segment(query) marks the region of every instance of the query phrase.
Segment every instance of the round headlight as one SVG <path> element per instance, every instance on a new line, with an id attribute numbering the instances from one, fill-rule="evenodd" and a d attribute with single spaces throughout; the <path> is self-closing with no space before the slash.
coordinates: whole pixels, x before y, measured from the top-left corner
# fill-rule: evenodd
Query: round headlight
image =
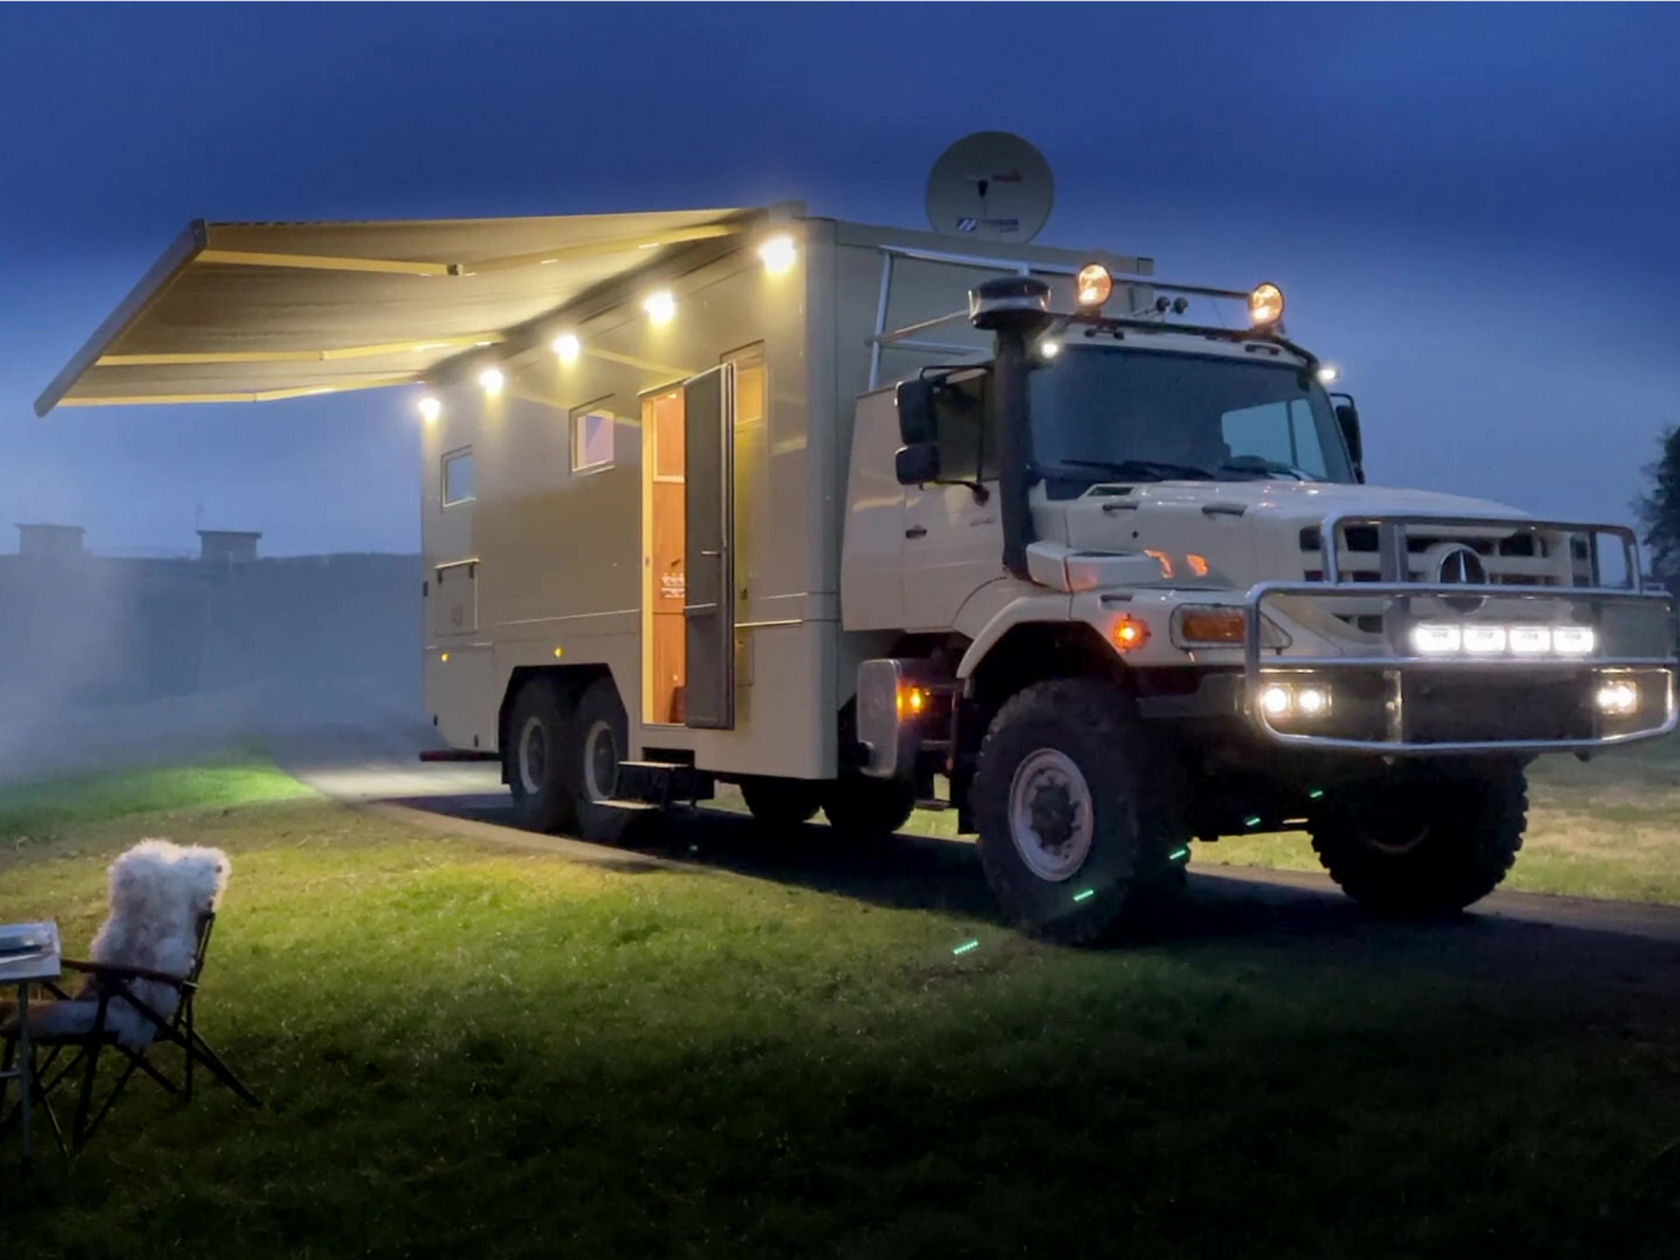
<path id="1" fill-rule="evenodd" d="M 1284 295 L 1279 287 L 1271 283 L 1265 283 L 1256 287 L 1249 295 L 1248 302 L 1251 321 L 1256 325 L 1270 325 L 1280 320 L 1284 310 Z"/>
<path id="2" fill-rule="evenodd" d="M 1113 285 L 1112 278 L 1108 270 L 1100 264 L 1093 263 L 1085 266 L 1076 274 L 1076 299 L 1079 306 L 1086 308 L 1100 308 L 1111 296 Z"/>

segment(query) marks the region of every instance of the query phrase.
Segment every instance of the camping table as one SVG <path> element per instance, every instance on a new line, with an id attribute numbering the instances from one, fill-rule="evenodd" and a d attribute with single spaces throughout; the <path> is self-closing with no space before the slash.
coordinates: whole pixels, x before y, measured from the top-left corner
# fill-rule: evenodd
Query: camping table
<path id="1" fill-rule="evenodd" d="M 42 941 L 41 947 L 26 953 L 0 953 L 0 986 L 15 986 L 18 991 L 18 1050 L 15 1070 L 1 1075 L 0 1079 L 17 1079 L 21 1087 L 20 1108 L 23 1160 L 26 1169 L 32 1162 L 31 1132 L 33 1077 L 33 1051 L 29 1036 L 29 993 L 32 985 L 59 978 L 61 971 L 61 946 L 56 922 L 49 922 L 0 925 L 0 941 L 20 935 L 36 937 Z"/>

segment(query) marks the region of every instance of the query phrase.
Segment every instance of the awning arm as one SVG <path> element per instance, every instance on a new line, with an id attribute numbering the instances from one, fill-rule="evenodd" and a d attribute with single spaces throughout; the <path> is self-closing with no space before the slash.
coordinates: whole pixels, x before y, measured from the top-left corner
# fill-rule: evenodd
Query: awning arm
<path id="1" fill-rule="evenodd" d="M 175 276 L 189 265 L 208 243 L 207 224 L 202 218 L 191 222 L 70 360 L 33 404 L 37 417 L 45 417 L 63 398 L 85 371 L 95 364 L 104 349 L 118 338 L 164 290 Z"/>

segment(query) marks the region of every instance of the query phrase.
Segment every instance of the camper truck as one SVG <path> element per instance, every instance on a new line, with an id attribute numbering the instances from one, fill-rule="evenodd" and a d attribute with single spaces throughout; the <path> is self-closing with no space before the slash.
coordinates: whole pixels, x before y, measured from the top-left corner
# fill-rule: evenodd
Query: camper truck
<path id="1" fill-rule="evenodd" d="M 755 817 L 784 830 L 817 814 L 860 844 L 893 833 L 919 804 L 955 810 L 1008 917 L 1054 939 L 1084 941 L 1177 887 L 1193 841 L 1300 828 L 1346 892 L 1386 915 L 1440 914 L 1472 903 L 1500 883 L 1523 840 L 1526 764 L 1542 752 L 1587 754 L 1669 732 L 1676 722 L 1673 608 L 1642 587 L 1634 536 L 1619 526 L 1543 520 L 1495 503 L 1368 483 L 1354 399 L 1327 391 L 1328 369 L 1288 335 L 1279 287 L 1217 289 L 1163 282 L 1149 259 L 841 222 L 777 205 L 759 210 L 418 223 L 193 225 L 37 405 L 251 400 L 395 385 L 412 397 L 423 454 L 424 698 L 440 739 L 461 756 L 497 760 L 523 823 L 610 841 L 648 812 L 735 785 Z"/>

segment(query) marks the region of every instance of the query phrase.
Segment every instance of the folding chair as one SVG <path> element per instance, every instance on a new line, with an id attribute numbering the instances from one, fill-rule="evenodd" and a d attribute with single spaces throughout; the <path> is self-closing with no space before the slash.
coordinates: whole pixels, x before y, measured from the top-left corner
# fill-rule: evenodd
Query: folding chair
<path id="1" fill-rule="evenodd" d="M 55 985 L 44 986 L 56 1001 L 92 1005 L 92 1020 L 84 1027 L 57 1029 L 36 1024 L 35 1011 L 50 1012 L 52 1002 L 31 1009 L 31 1042 L 47 1055 L 36 1071 L 36 1092 L 60 1149 L 67 1153 L 81 1149 L 93 1135 L 136 1071 L 143 1072 L 169 1092 L 191 1101 L 196 1066 L 200 1063 L 247 1104 L 260 1107 L 260 1100 L 248 1089 L 195 1029 L 195 999 L 215 919 L 214 911 L 202 914 L 197 921 L 196 948 L 188 975 L 178 976 L 143 968 L 63 959 L 64 968 L 88 977 L 82 992 L 74 996 Z M 52 1102 L 53 1090 L 80 1072 L 78 1097 L 68 1140 Z M 96 1111 L 92 1108 L 99 1064 L 107 1050 L 126 1060 L 119 1078 Z M 165 1017 L 130 986 L 143 981 L 165 985 L 176 997 L 173 1013 Z M 123 1036 L 111 1016 L 124 1004 L 140 1014 L 150 1035 L 136 1044 Z M 181 1080 L 172 1079 L 154 1059 L 154 1050 L 165 1045 L 179 1046 L 185 1058 Z M 0 1029 L 4 1038 L 3 1071 L 10 1069 L 18 1047 L 15 1018 Z M 0 1130 L 21 1108 L 5 1111 L 4 1085 L 0 1085 Z"/>

